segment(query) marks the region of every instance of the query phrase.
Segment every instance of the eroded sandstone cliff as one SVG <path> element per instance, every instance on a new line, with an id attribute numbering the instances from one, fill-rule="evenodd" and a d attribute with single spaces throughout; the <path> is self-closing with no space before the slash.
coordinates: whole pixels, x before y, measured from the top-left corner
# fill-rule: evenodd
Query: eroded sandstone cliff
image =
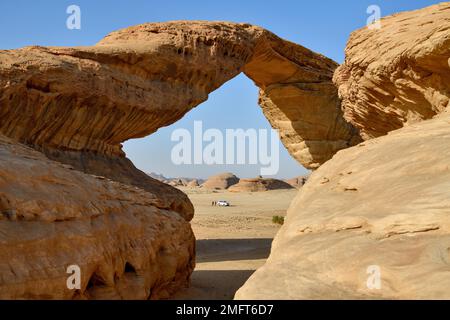
<path id="1" fill-rule="evenodd" d="M 361 29 L 353 33 L 347 46 L 345 63 L 336 70 L 334 79 L 339 88 L 345 118 L 359 129 L 362 137 L 369 140 L 339 152 L 312 174 L 291 205 L 284 225 L 275 238 L 270 256 L 265 266 L 258 270 L 236 294 L 236 298 L 241 299 L 450 299 L 450 114 L 448 109 L 450 93 L 450 3 L 444 3 L 416 11 L 401 13 L 381 20 L 380 30 Z"/>
<path id="2" fill-rule="evenodd" d="M 0 135 L 0 299 L 151 299 L 165 298 L 187 283 L 195 264 L 195 239 L 189 223 L 176 212 L 161 208 L 164 203 L 159 194 L 97 176 L 82 173 L 67 165 L 52 161 L 41 153 Z M 81 285 L 78 290 L 67 287 L 68 267 L 74 265 L 80 267 Z"/>
<path id="3" fill-rule="evenodd" d="M 270 256 L 265 265 L 254 273 L 236 295 L 236 299 L 363 299 L 378 298 L 401 299 L 450 299 L 450 144 L 450 115 L 446 114 L 438 118 L 421 122 L 339 152 L 329 161 L 312 174 L 290 206 L 284 225 L 275 238 Z M 371 266 L 379 267 L 380 289 L 370 286 Z"/>

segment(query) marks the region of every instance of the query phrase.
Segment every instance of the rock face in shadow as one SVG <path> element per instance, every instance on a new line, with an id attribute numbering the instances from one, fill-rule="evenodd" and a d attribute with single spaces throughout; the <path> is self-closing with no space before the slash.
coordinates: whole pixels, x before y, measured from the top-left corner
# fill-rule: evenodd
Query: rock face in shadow
<path id="1" fill-rule="evenodd" d="M 275 179 L 257 178 L 251 179 L 240 179 L 239 183 L 232 186 L 228 189 L 231 192 L 259 192 L 273 190 L 287 189 L 291 189 L 294 187 L 286 182 L 279 180 Z"/>
<path id="2" fill-rule="evenodd" d="M 176 212 L 164 208 L 164 203 L 159 194 L 97 176 L 82 173 L 67 165 L 49 160 L 43 154 L 0 135 L 0 299 L 154 299 L 165 298 L 187 284 L 195 263 L 195 239 L 189 223 Z M 81 284 L 79 290 L 69 290 L 67 286 L 67 268 L 75 264 L 80 268 Z"/>
<path id="3" fill-rule="evenodd" d="M 450 299 L 450 143 L 450 114 L 448 110 L 450 65 L 450 4 L 444 3 L 418 11 L 403 13 L 382 19 L 382 29 L 373 31 L 364 29 L 355 32 L 348 43 L 346 63 L 336 71 L 334 78 L 339 87 L 346 119 L 359 128 L 364 139 L 375 138 L 339 152 L 312 174 L 291 205 L 284 225 L 275 238 L 270 256 L 265 265 L 256 272 L 236 294 L 236 299 L 364 299 L 377 298 L 400 299 Z"/>

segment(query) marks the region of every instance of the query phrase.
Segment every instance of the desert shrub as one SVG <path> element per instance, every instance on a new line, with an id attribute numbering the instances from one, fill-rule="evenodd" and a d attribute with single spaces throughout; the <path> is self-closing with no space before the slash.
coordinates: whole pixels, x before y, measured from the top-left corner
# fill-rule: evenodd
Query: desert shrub
<path id="1" fill-rule="evenodd" d="M 276 224 L 283 225 L 284 223 L 284 217 L 276 215 L 277 216 L 273 216 L 272 218 L 272 222 Z"/>

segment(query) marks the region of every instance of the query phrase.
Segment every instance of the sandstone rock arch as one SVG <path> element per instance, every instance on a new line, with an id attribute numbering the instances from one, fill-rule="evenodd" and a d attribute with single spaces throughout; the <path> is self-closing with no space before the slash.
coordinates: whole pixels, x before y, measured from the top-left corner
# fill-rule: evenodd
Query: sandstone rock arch
<path id="1" fill-rule="evenodd" d="M 367 291 L 354 279 L 346 276 L 357 261 L 370 263 L 374 257 L 392 267 L 392 290 L 385 291 L 381 297 L 414 297 L 409 288 L 418 288 L 419 297 L 448 297 L 448 196 L 449 156 L 448 139 L 450 6 L 444 3 L 421 10 L 385 18 L 381 31 L 358 30 L 349 40 L 345 65 L 338 67 L 333 61 L 300 46 L 281 39 L 264 29 L 250 25 L 219 22 L 174 22 L 141 25 L 114 32 L 94 46 L 73 48 L 30 47 L 0 52 L 0 242 L 8 245 L 0 246 L 0 298 L 75 298 L 65 287 L 66 265 L 81 261 L 83 270 L 81 298 L 161 298 L 169 295 L 187 282 L 195 264 L 195 240 L 189 223 L 194 209 L 185 194 L 153 179 L 136 169 L 120 149 L 122 141 L 148 135 L 180 118 L 226 81 L 243 72 L 260 87 L 260 105 L 273 127 L 277 128 L 289 152 L 306 167 L 316 168 L 339 150 L 365 140 L 381 136 L 404 125 L 433 118 L 342 152 L 314 173 L 293 204 L 266 265 L 252 277 L 238 294 L 239 298 L 265 298 L 368 297 Z M 397 172 L 380 184 L 379 176 L 394 168 Z M 312 261 L 324 267 L 321 273 L 308 266 Z M 282 275 L 278 270 L 280 262 L 289 266 Z M 385 201 L 394 197 L 404 197 L 404 201 Z M 410 242 L 418 251 L 410 255 Z M 387 249 L 379 251 L 381 239 Z M 404 234 L 415 235 L 405 242 Z M 345 253 L 352 246 L 352 258 Z M 393 252 L 398 253 L 398 260 L 391 258 Z M 96 177 L 79 171 L 110 178 Z"/>
<path id="2" fill-rule="evenodd" d="M 332 82 L 333 73 L 337 66 L 332 60 L 298 45 L 279 38 L 267 30 L 246 24 L 238 24 L 223 22 L 179 21 L 164 23 L 149 23 L 113 32 L 94 46 L 71 48 L 43 47 L 36 46 L 10 51 L 0 51 L 0 133 L 34 147 L 51 158 L 71 165 L 80 170 L 156 191 L 161 195 L 161 206 L 180 212 L 189 220 L 193 213 L 192 206 L 183 194 L 151 179 L 135 168 L 121 150 L 121 143 L 129 139 L 146 136 L 178 120 L 187 112 L 208 98 L 208 94 L 243 71 L 260 89 L 259 103 L 272 126 L 279 130 L 282 141 L 294 158 L 308 168 L 316 168 L 339 150 L 355 144 L 360 140 L 357 130 L 343 118 L 336 87 Z"/>
<path id="3" fill-rule="evenodd" d="M 193 207 L 186 195 L 177 189 L 151 178 L 134 167 L 123 152 L 121 143 L 129 139 L 146 136 L 178 120 L 187 112 L 208 98 L 209 93 L 243 71 L 260 87 L 260 104 L 273 127 L 279 129 L 282 140 L 293 156 L 307 167 L 314 168 L 331 157 L 333 153 L 358 141 L 358 133 L 343 119 L 337 94 L 331 78 L 337 63 L 307 49 L 281 39 L 264 29 L 248 25 L 219 22 L 172 22 L 136 26 L 112 33 L 93 47 L 53 48 L 34 46 L 21 49 L 0 51 L 0 242 L 9 244 L 0 248 L 1 298 L 13 299 L 22 298 L 68 299 L 75 298 L 164 298 L 186 284 L 195 265 L 195 239 L 188 221 L 193 217 Z M 75 263 L 83 270 L 80 290 L 76 293 L 66 288 L 66 267 Z M 134 272 L 127 272 L 127 264 L 133 265 Z M 45 255 L 40 254 L 39 246 L 45 248 Z"/>

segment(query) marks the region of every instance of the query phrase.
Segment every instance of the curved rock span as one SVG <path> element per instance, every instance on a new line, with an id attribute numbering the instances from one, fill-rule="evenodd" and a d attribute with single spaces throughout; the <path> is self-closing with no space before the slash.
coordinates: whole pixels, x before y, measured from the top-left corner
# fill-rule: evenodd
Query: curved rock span
<path id="1" fill-rule="evenodd" d="M 154 133 L 158 128 L 169 125 L 208 98 L 209 93 L 243 71 L 260 88 L 259 101 L 264 113 L 293 157 L 308 168 L 317 169 L 290 208 L 286 223 L 277 238 L 268 262 L 238 293 L 239 298 L 426 297 L 449 297 L 448 242 L 448 185 L 445 181 L 449 168 L 446 144 L 449 131 L 448 108 L 450 95 L 449 66 L 450 4 L 444 3 L 411 13 L 404 13 L 383 19 L 381 30 L 361 29 L 351 35 L 342 67 L 323 56 L 252 25 L 221 22 L 184 21 L 145 24 L 113 32 L 94 46 L 73 48 L 43 47 L 36 46 L 0 52 L 0 298 L 164 298 L 187 282 L 194 266 L 195 242 L 189 222 L 193 216 L 193 206 L 184 193 L 152 178 L 135 168 L 122 151 L 122 142 Z M 384 275 L 382 282 L 385 291 L 369 292 L 363 287 L 361 269 L 367 264 L 379 265 Z M 73 291 L 66 289 L 66 267 L 77 263 L 82 271 L 80 289 Z M 406 125 L 410 126 L 385 137 L 379 137 Z"/>
<path id="2" fill-rule="evenodd" d="M 208 178 L 202 185 L 203 188 L 214 190 L 225 190 L 238 183 L 240 179 L 238 177 L 231 173 L 223 173 Z"/>
<path id="3" fill-rule="evenodd" d="M 181 118 L 184 114 L 208 98 L 209 93 L 243 71 L 261 88 L 259 100 L 264 113 L 274 128 L 279 129 L 282 141 L 294 157 L 307 167 L 315 168 L 330 158 L 336 151 L 354 144 L 360 140 L 357 130 L 343 119 L 336 88 L 332 82 L 333 73 L 337 66 L 332 60 L 298 45 L 281 39 L 264 29 L 246 24 L 218 22 L 180 21 L 165 23 L 150 23 L 113 32 L 94 46 L 73 48 L 29 47 L 17 50 L 0 51 L 0 79 L 1 97 L 0 132 L 19 141 L 38 147 L 53 159 L 71 164 L 88 172 L 96 173 L 143 187 L 143 177 L 130 168 L 121 149 L 121 143 L 129 139 L 147 136 L 161 127 L 169 125 Z"/>

